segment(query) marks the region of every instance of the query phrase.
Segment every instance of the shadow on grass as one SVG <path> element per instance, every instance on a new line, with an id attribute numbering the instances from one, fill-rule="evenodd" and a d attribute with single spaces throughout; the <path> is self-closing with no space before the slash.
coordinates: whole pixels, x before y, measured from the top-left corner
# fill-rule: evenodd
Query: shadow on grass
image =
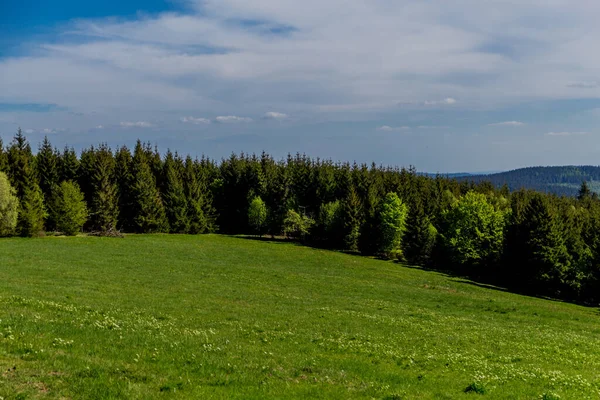
<path id="1" fill-rule="evenodd" d="M 446 269 L 437 268 L 433 266 L 428 267 L 411 265 L 399 261 L 395 261 L 396 265 L 407 268 L 438 273 L 448 278 L 454 282 L 467 284 L 481 288 L 503 292 L 516 294 L 527 297 L 553 301 L 563 303 L 570 303 L 592 308 L 597 308 L 597 306 L 588 304 L 575 300 L 557 298 L 546 295 L 532 293 L 522 288 L 506 286 L 502 286 L 492 278 L 488 277 L 476 277 Z M 228 235 L 231 237 L 277 244 L 290 244 L 301 247 L 310 248 L 316 250 L 326 250 L 368 259 L 390 262 L 390 260 L 374 256 L 365 256 L 358 252 L 346 251 L 328 248 L 326 245 L 320 245 L 316 243 L 303 242 L 285 237 L 281 236 L 267 236 L 237 235 Z"/>

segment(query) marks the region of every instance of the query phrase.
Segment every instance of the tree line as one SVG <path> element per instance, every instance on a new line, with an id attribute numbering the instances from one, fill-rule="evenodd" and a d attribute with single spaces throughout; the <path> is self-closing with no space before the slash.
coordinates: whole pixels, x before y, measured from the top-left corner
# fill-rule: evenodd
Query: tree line
<path id="1" fill-rule="evenodd" d="M 529 190 L 509 191 L 507 187 L 497 188 L 489 182 L 472 182 L 417 174 L 414 169 L 361 164 L 337 163 L 297 154 L 278 161 L 264 152 L 260 155 L 234 154 L 218 162 L 204 157 L 196 159 L 168 151 L 163 155 L 149 144 L 138 141 L 132 151 L 124 146 L 114 150 L 103 144 L 84 149 L 79 155 L 69 146 L 59 151 L 45 138 L 35 155 L 20 129 L 6 147 L 0 142 L 0 235 L 38 236 L 45 231 L 71 235 L 81 232 L 181 233 L 190 234 L 210 233 L 285 236 L 314 246 L 349 251 L 448 271 L 530 293 L 595 304 L 600 303 L 600 201 L 583 182 L 577 198 L 563 197 Z"/>

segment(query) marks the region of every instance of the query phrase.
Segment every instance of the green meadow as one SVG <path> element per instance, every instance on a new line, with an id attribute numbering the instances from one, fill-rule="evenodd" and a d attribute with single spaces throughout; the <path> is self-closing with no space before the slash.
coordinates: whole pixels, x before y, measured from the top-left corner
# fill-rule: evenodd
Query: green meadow
<path id="1" fill-rule="evenodd" d="M 25 239 L 0 239 L 0 399 L 269 399 L 328 398 L 335 399 L 597 399 L 600 395 L 600 315 L 597 309 L 513 294 L 439 273 L 388 262 L 284 243 L 223 236 L 133 235 L 122 239 L 89 237 Z"/>

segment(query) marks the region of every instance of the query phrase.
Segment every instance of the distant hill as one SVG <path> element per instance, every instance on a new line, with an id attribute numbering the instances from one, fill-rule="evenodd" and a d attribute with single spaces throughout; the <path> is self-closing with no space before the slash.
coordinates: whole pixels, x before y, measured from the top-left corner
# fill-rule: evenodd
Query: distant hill
<path id="1" fill-rule="evenodd" d="M 489 181 L 495 186 L 500 187 L 506 184 L 511 191 L 523 188 L 532 189 L 545 192 L 553 193 L 558 195 L 573 196 L 577 195 L 582 182 L 586 181 L 592 191 L 600 193 L 600 166 L 555 166 L 551 167 L 531 167 L 493 174 L 458 176 L 453 177 L 459 180 L 464 180 L 478 182 L 485 181 Z"/>

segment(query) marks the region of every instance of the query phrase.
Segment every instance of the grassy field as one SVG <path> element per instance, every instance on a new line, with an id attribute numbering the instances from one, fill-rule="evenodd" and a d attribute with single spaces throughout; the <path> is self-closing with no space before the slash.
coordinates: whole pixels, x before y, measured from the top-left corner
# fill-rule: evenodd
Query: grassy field
<path id="1" fill-rule="evenodd" d="M 180 236 L 152 235 L 115 238 L 88 238 L 0 239 L 0 399 L 50 398 L 145 399 L 157 398 L 224 399 L 303 398 L 450 399 L 473 398 L 514 399 L 597 399 L 600 395 L 600 316 L 595 309 L 511 294 L 440 274 L 386 262 L 281 243 L 273 243 L 219 236 Z"/>

